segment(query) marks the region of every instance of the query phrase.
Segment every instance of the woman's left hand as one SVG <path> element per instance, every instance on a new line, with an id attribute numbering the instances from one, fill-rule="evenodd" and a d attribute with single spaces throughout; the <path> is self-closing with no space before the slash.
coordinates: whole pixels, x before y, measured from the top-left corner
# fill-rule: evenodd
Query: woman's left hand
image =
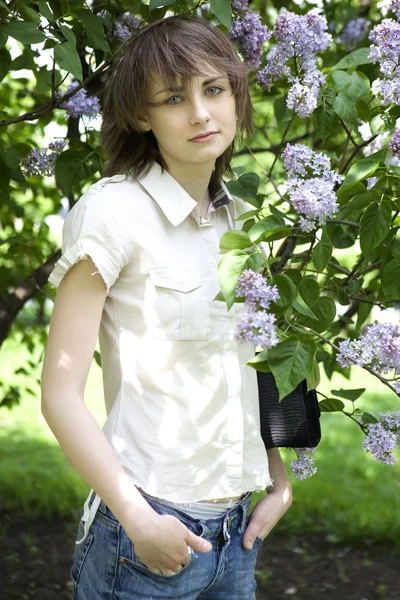
<path id="1" fill-rule="evenodd" d="M 251 550 L 257 536 L 264 540 L 290 507 L 292 502 L 292 491 L 290 483 L 278 489 L 274 489 L 258 501 L 253 510 L 243 537 L 243 545 L 247 550 Z"/>

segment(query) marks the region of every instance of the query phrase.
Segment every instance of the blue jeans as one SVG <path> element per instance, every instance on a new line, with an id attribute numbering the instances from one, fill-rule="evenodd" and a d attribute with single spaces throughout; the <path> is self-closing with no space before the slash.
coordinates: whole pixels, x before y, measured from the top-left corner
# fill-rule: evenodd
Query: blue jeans
<path id="1" fill-rule="evenodd" d="M 251 492 L 247 493 L 240 502 L 218 518 L 203 520 L 193 518 L 160 502 L 142 492 L 144 497 L 157 513 L 173 515 L 186 525 L 189 530 L 211 542 L 213 549 L 206 553 L 191 551 L 191 559 L 180 571 L 172 575 L 155 574 L 136 556 L 133 544 L 114 515 L 102 500 L 84 543 L 76 546 L 71 574 L 74 585 L 73 600 L 161 600 L 165 599 L 184 600 L 255 600 L 255 571 L 257 556 L 263 540 L 257 537 L 250 552 L 243 547 L 242 540 L 249 519 L 248 512 L 251 501 Z M 82 539 L 83 525 L 82 520 L 79 525 L 77 539 Z"/>

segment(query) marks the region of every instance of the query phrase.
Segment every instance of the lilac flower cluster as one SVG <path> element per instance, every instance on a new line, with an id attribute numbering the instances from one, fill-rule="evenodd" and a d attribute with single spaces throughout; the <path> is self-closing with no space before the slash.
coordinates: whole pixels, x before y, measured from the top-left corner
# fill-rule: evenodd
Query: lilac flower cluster
<path id="1" fill-rule="evenodd" d="M 59 105 L 60 107 L 66 109 L 70 117 L 76 118 L 83 115 L 87 115 L 90 119 L 96 117 L 101 108 L 98 96 L 87 97 L 87 91 L 83 88 L 82 88 L 72 96 L 65 102 Z M 74 81 L 68 86 L 67 93 L 68 93 L 74 89 L 79 85 L 79 81 Z M 61 92 L 58 92 L 57 97 L 61 96 Z"/>
<path id="2" fill-rule="evenodd" d="M 328 48 L 332 39 L 331 34 L 327 33 L 328 25 L 325 17 L 321 16 L 314 11 L 310 11 L 305 15 L 300 15 L 287 11 L 278 16 L 274 27 L 273 34 L 277 40 L 277 44 L 271 48 L 266 58 L 266 66 L 257 72 L 256 79 L 261 86 L 269 90 L 273 82 L 285 76 L 292 85 L 287 100 L 287 106 L 292 109 L 302 118 L 308 118 L 316 108 L 321 86 L 325 83 L 326 76 L 318 70 L 317 54 Z"/>
<path id="3" fill-rule="evenodd" d="M 54 142 L 50 142 L 48 147 L 46 147 L 41 151 L 37 149 L 30 151 L 26 158 L 21 163 L 21 169 L 25 177 L 34 176 L 50 176 L 54 174 L 54 170 L 56 158 L 64 149 L 67 143 L 65 140 L 57 140 Z"/>
<path id="4" fill-rule="evenodd" d="M 262 45 L 265 41 L 269 40 L 272 34 L 266 26 L 262 25 L 260 14 L 256 12 L 248 11 L 243 15 L 233 20 L 232 27 L 227 37 L 233 42 L 238 44 L 239 48 L 244 60 L 248 65 L 257 67 L 260 65 L 262 52 Z"/>
<path id="5" fill-rule="evenodd" d="M 376 459 L 385 464 L 391 465 L 398 461 L 392 453 L 400 444 L 400 412 L 390 412 L 386 413 L 379 413 L 379 423 L 371 424 L 368 425 L 368 433 L 363 443 L 365 450 L 373 454 Z"/>
<path id="6" fill-rule="evenodd" d="M 377 96 L 381 95 L 383 98 L 381 102 L 383 104 L 391 103 L 400 104 L 400 23 L 392 19 L 384 19 L 380 24 L 376 25 L 370 33 L 369 38 L 373 43 L 370 48 L 369 58 L 373 63 L 380 62 L 380 68 L 383 78 L 379 78 L 374 81 L 371 88 L 372 93 Z"/>
<path id="7" fill-rule="evenodd" d="M 393 156 L 400 158 L 400 130 L 398 129 L 397 129 L 394 134 L 389 143 L 388 147 Z"/>
<path id="8" fill-rule="evenodd" d="M 381 0 L 377 5 L 378 8 L 381 9 L 383 16 L 386 16 L 389 12 L 393 12 L 400 21 L 400 0 Z"/>
<path id="9" fill-rule="evenodd" d="M 352 50 L 356 47 L 358 43 L 362 41 L 369 29 L 370 23 L 367 19 L 363 18 L 351 19 L 347 24 L 346 24 L 338 38 L 339 42 L 344 45 L 350 50 Z"/>
<path id="10" fill-rule="evenodd" d="M 247 10 L 248 10 L 248 0 L 233 0 L 232 2 L 232 6 L 235 11 L 238 12 L 243 12 Z"/>
<path id="11" fill-rule="evenodd" d="M 310 455 L 315 451 L 315 448 L 294 448 L 297 458 L 295 461 L 291 461 L 290 464 L 294 477 L 300 480 L 308 478 L 317 473 L 317 469 L 314 465 L 314 457 Z"/>
<path id="12" fill-rule="evenodd" d="M 112 35 L 116 40 L 122 41 L 129 37 L 132 33 L 140 27 L 141 21 L 140 17 L 135 16 L 128 12 L 122 14 L 119 18 L 115 20 L 113 28 Z"/>
<path id="13" fill-rule="evenodd" d="M 299 144 L 292 145 L 288 144 L 282 156 L 288 175 L 288 187 L 287 192 L 294 210 L 300 215 L 299 224 L 301 229 L 306 232 L 310 232 L 318 226 L 325 224 L 327 219 L 331 217 L 339 208 L 334 187 L 336 183 L 341 183 L 343 177 L 331 170 L 329 157 L 324 154 L 315 152 L 305 145 Z"/>
<path id="14" fill-rule="evenodd" d="M 389 323 L 376 323 L 366 327 L 365 331 L 358 339 L 351 341 L 347 339 L 339 343 L 339 352 L 337 355 L 337 359 L 340 365 L 345 368 L 355 364 L 359 366 L 369 366 L 374 372 L 386 374 L 393 370 L 396 377 L 400 375 L 400 325 L 396 325 Z"/>
<path id="15" fill-rule="evenodd" d="M 237 326 L 237 330 L 234 335 L 234 339 L 249 343 L 255 346 L 259 345 L 264 349 L 270 348 L 276 345 L 279 341 L 277 335 L 275 314 L 265 312 L 270 307 L 270 303 L 279 299 L 279 293 L 276 286 L 269 286 L 262 275 L 251 270 L 247 269 L 242 272 L 238 279 L 238 284 L 235 290 L 237 297 L 245 297 L 245 304 L 249 311 L 242 317 Z"/>

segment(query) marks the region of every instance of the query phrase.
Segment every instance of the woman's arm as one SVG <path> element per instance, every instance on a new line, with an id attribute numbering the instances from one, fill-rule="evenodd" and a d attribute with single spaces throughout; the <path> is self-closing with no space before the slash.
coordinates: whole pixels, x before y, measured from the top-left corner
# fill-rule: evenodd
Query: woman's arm
<path id="1" fill-rule="evenodd" d="M 288 478 L 285 467 L 278 448 L 267 449 L 267 454 L 269 462 L 269 471 L 274 485 L 266 489 L 268 494 L 259 500 L 252 511 L 250 519 L 243 538 L 243 545 L 249 550 L 251 549 L 257 536 L 264 540 L 290 507 L 292 503 L 292 487 Z"/>
<path id="2" fill-rule="evenodd" d="M 100 427 L 84 404 L 84 391 L 96 343 L 106 295 L 106 288 L 102 278 L 90 257 L 77 263 L 65 275 L 58 288 L 50 325 L 48 342 L 46 348 L 41 381 L 41 405 L 43 415 L 65 454 L 75 469 L 82 477 L 101 497 L 120 521 L 127 519 L 142 532 L 156 514 L 134 485 L 130 477 L 118 462 L 113 450 Z"/>

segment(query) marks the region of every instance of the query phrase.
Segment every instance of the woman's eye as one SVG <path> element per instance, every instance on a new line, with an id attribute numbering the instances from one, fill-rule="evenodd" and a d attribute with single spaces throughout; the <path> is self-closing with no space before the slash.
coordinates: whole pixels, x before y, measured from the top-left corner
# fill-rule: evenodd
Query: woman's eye
<path id="1" fill-rule="evenodd" d="M 169 98 L 167 102 L 165 103 L 169 104 L 167 103 L 171 104 L 175 104 L 178 102 L 171 102 L 171 100 L 178 98 L 179 100 L 179 97 L 178 96 L 174 96 L 170 98 Z"/>
<path id="2" fill-rule="evenodd" d="M 220 92 L 224 91 L 223 90 L 223 88 L 215 86 L 212 87 L 207 89 L 209 90 L 207 91 L 212 90 L 218 90 Z M 217 94 L 211 94 L 214 95 L 219 95 Z"/>

